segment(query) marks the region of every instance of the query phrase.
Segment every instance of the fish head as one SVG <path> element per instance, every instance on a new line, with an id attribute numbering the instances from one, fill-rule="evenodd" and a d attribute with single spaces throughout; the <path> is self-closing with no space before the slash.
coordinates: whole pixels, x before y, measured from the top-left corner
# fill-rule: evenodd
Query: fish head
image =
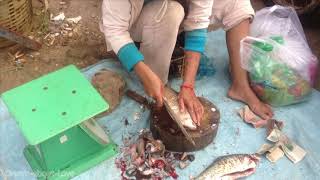
<path id="1" fill-rule="evenodd" d="M 244 156 L 243 162 L 247 165 L 248 168 L 255 168 L 258 164 L 260 160 L 260 159 L 259 155 L 255 154 L 249 154 L 251 155 Z"/>
<path id="2" fill-rule="evenodd" d="M 252 161 L 254 161 L 257 165 L 260 161 L 260 159 L 261 159 L 259 154 L 252 154 L 250 155 L 249 155 Z"/>
<path id="3" fill-rule="evenodd" d="M 234 179 L 238 179 L 237 178 L 249 176 L 254 173 L 258 164 L 260 160 L 260 158 L 258 155 L 254 154 L 244 154 L 246 155 L 242 155 L 239 157 L 240 163 L 236 169 L 236 170 L 231 173 L 225 175 L 232 177 L 234 177 Z"/>

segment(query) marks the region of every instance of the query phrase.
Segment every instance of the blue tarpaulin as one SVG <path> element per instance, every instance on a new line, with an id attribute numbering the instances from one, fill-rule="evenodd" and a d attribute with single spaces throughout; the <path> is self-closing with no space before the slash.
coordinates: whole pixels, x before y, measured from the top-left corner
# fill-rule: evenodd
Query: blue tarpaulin
<path id="1" fill-rule="evenodd" d="M 228 154 L 241 153 L 255 153 L 263 143 L 267 143 L 265 129 L 256 129 L 244 123 L 237 114 L 236 111 L 244 105 L 225 97 L 231 80 L 225 70 L 228 63 L 228 57 L 223 30 L 209 33 L 209 37 L 206 49 L 206 55 L 212 60 L 217 71 L 215 75 L 210 77 L 203 77 L 196 81 L 196 90 L 197 94 L 205 97 L 217 105 L 221 113 L 221 121 L 217 136 L 214 142 L 204 149 L 195 153 L 195 160 L 185 170 L 177 170 L 179 175 L 179 179 L 189 179 L 190 175 L 194 177 L 204 170 L 217 157 Z M 284 121 L 285 125 L 283 132 L 295 142 L 307 151 L 307 155 L 301 162 L 294 164 L 288 159 L 284 157 L 274 164 L 263 157 L 254 175 L 246 179 L 275 179 L 284 180 L 288 179 L 293 180 L 299 179 L 308 180 L 320 179 L 320 102 L 320 93 L 314 90 L 312 97 L 309 101 L 299 104 L 274 109 L 275 113 L 275 118 Z M 7 110 L 0 98 L 0 179 L 36 179 L 31 169 L 23 155 L 23 149 L 26 143 L 13 118 Z M 150 112 L 141 109 L 139 104 L 128 98 L 124 97 L 119 107 L 111 114 L 98 120 L 99 123 L 117 144 L 121 146 L 123 136 L 134 135 L 141 129 L 149 127 L 149 118 Z M 120 179 L 120 170 L 115 167 L 114 161 L 114 157 L 103 162 L 99 165 L 74 178 L 75 179 L 101 180 Z M 110 69 L 123 75 L 129 88 L 137 91 L 143 93 L 142 87 L 135 77 L 128 74 L 116 61 L 104 60 L 99 63 L 87 68 L 82 71 L 89 79 L 98 71 L 103 68 Z M 170 82 L 171 86 L 177 89 L 182 80 L 176 79 Z M 124 119 L 128 119 L 130 126 L 124 126 Z M 137 113 L 140 118 L 135 120 Z"/>

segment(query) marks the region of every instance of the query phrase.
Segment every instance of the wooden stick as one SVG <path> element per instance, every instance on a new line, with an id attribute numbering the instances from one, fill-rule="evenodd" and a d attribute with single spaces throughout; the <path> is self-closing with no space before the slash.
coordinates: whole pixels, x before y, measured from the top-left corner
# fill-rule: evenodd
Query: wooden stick
<path id="1" fill-rule="evenodd" d="M 38 42 L 34 40 L 30 39 L 30 38 L 16 32 L 10 30 L 0 25 L 0 37 L 3 37 L 11 41 L 13 41 L 25 47 L 29 48 L 33 50 L 38 50 L 40 49 L 42 45 Z"/>

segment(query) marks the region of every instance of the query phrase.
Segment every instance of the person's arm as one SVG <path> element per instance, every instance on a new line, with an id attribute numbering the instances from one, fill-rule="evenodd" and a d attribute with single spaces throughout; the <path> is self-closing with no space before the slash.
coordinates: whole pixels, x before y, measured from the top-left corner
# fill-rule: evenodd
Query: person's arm
<path id="1" fill-rule="evenodd" d="M 184 22 L 185 36 L 185 63 L 184 72 L 183 83 L 180 90 L 179 97 L 179 102 L 181 111 L 185 111 L 186 108 L 191 116 L 194 122 L 199 126 L 203 115 L 204 111 L 203 107 L 196 95 L 194 91 L 195 79 L 200 61 L 201 54 L 204 50 L 206 41 L 207 33 L 207 28 L 209 24 L 209 18 L 211 14 L 213 1 L 211 0 L 190 0 L 189 11 L 187 16 Z"/>
<path id="2" fill-rule="evenodd" d="M 204 111 L 203 107 L 196 95 L 194 91 L 195 78 L 196 76 L 200 60 L 201 54 L 198 52 L 190 51 L 186 51 L 185 54 L 185 61 L 183 82 L 181 86 L 179 96 L 179 101 L 180 109 L 183 113 L 187 108 L 187 110 L 192 118 L 192 119 L 199 127 Z"/>
<path id="3" fill-rule="evenodd" d="M 139 62 L 144 60 L 142 53 L 138 50 L 133 41 L 130 35 L 129 30 L 129 22 L 131 18 L 131 5 L 129 0 L 104 0 L 102 4 L 102 24 L 101 29 L 105 36 L 106 41 L 109 42 L 113 50 L 127 71 L 132 71 L 134 66 Z"/>
<path id="4" fill-rule="evenodd" d="M 102 6 L 102 24 L 101 29 L 105 35 L 106 41 L 110 43 L 114 52 L 116 53 L 120 61 L 125 68 L 129 72 L 134 70 L 142 82 L 146 93 L 157 101 L 158 106 L 162 106 L 162 96 L 163 86 L 161 81 L 157 75 L 143 62 L 144 58 L 143 54 L 138 50 L 133 41 L 130 35 L 129 30 L 129 24 L 131 17 L 131 4 L 129 0 L 104 0 Z"/>

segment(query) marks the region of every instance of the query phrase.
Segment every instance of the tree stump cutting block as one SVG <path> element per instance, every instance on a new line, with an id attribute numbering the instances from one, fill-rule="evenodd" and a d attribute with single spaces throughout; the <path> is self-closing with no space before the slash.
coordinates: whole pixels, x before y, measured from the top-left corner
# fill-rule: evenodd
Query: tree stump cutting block
<path id="1" fill-rule="evenodd" d="M 204 115 L 200 127 L 197 128 L 197 130 L 189 130 L 186 128 L 188 132 L 194 140 L 196 144 L 195 146 L 188 141 L 178 126 L 172 119 L 164 106 L 161 110 L 153 110 L 152 113 L 150 125 L 150 129 L 154 137 L 154 138 L 162 140 L 167 150 L 171 151 L 182 152 L 187 152 L 196 151 L 204 148 L 208 145 L 213 142 L 213 141 L 216 136 L 218 129 L 220 117 L 220 113 L 217 107 L 212 103 L 204 98 L 199 97 L 200 102 L 204 105 Z"/>

